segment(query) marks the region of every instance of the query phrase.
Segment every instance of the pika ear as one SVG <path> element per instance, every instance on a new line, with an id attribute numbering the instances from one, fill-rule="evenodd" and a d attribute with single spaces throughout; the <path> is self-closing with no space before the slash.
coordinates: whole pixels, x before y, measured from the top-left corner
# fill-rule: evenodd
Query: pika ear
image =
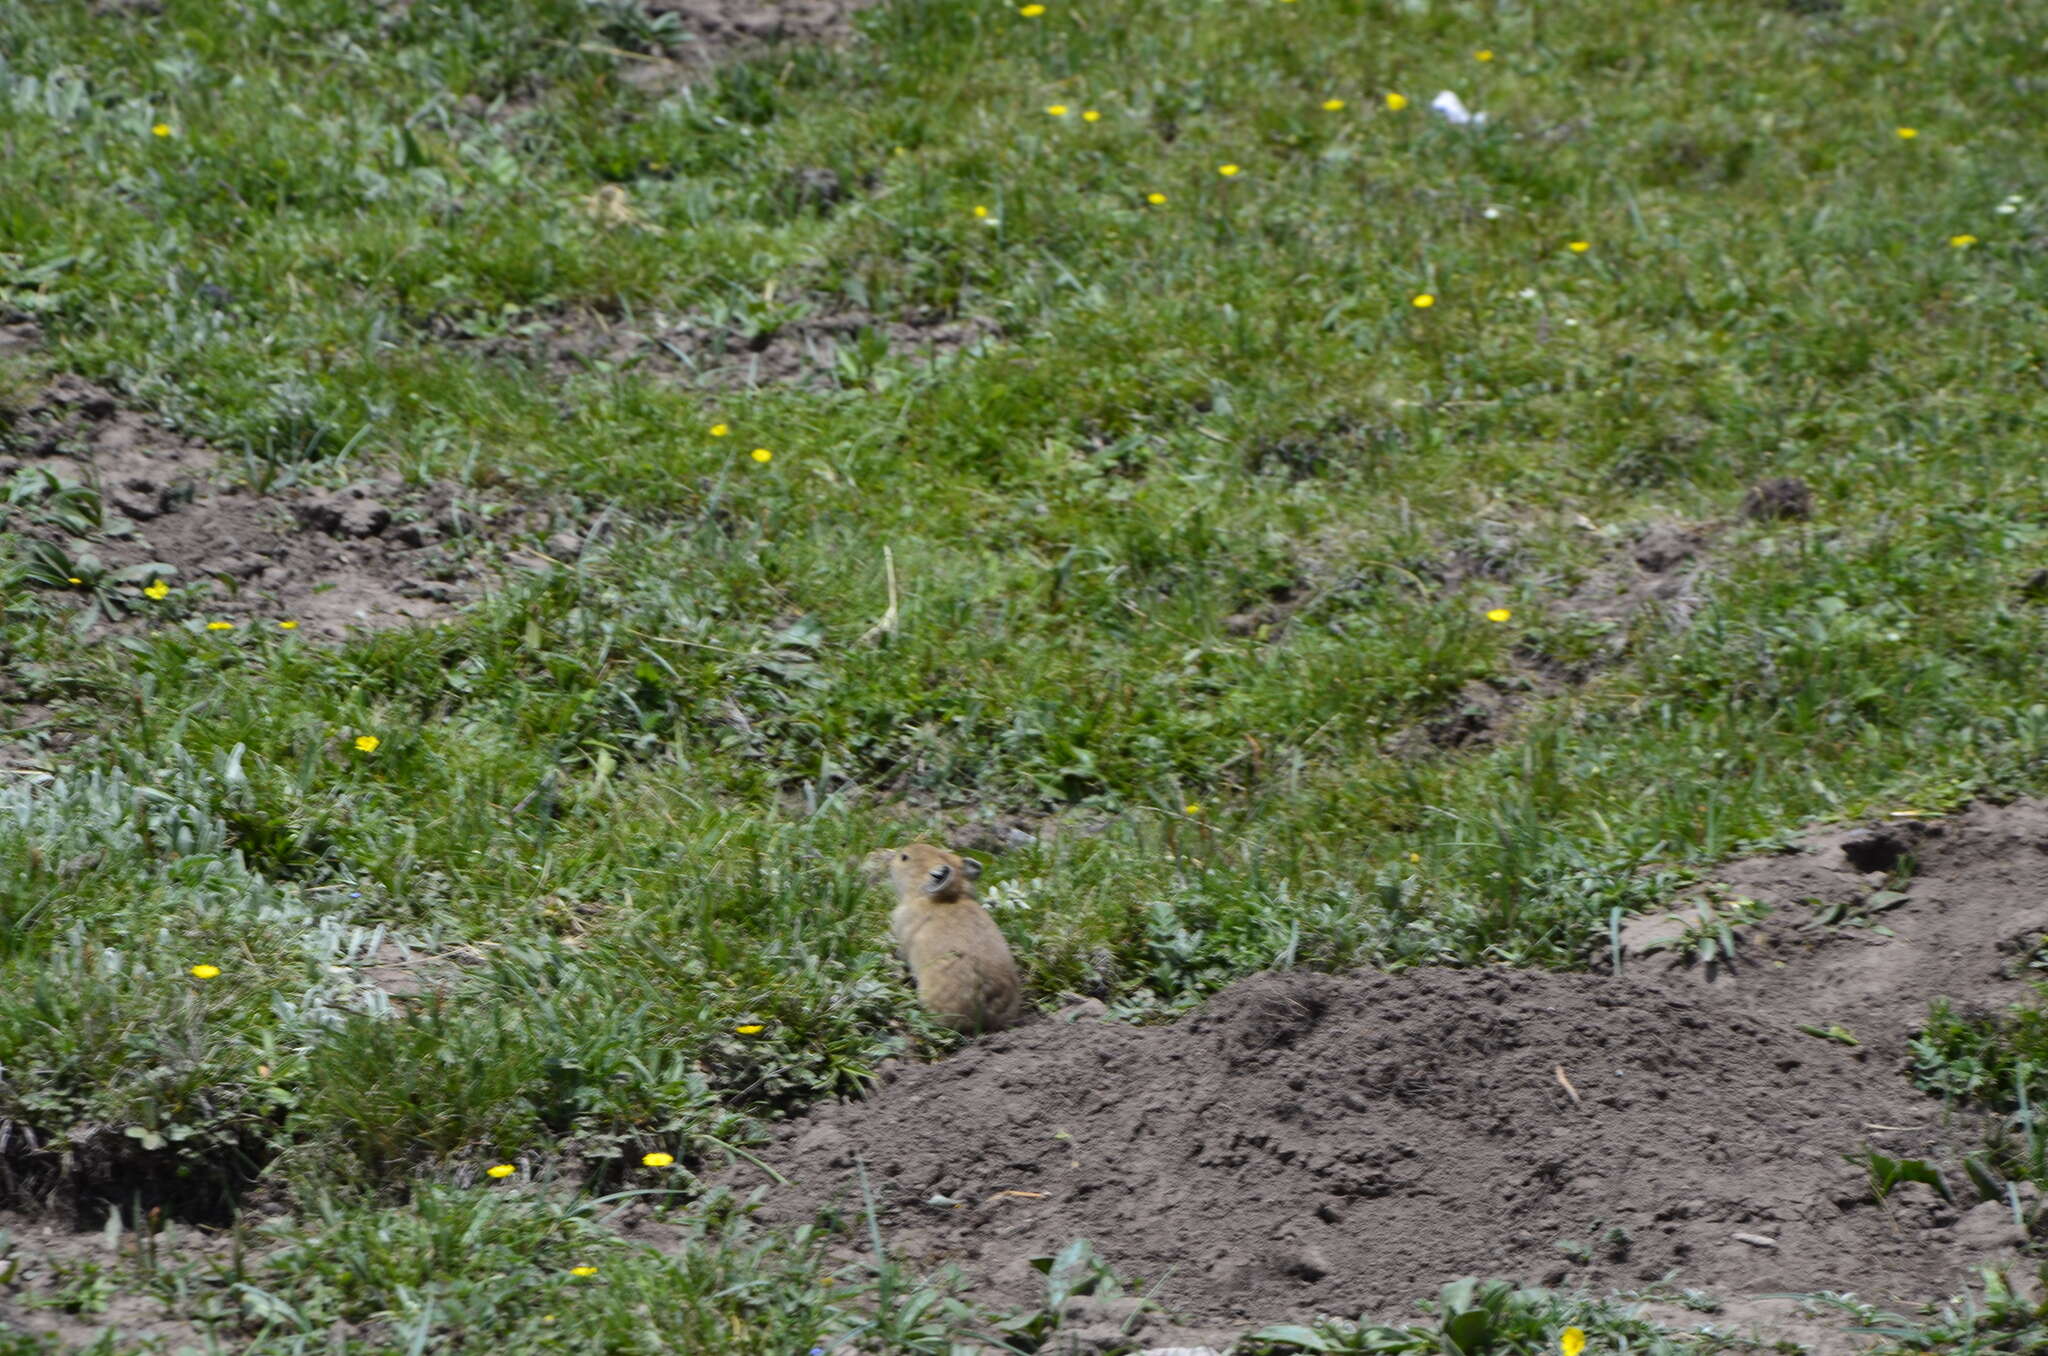
<path id="1" fill-rule="evenodd" d="M 982 871 L 982 864 L 975 859 L 967 858 L 961 858 L 962 870 L 965 877 L 971 881 L 978 881 Z"/>

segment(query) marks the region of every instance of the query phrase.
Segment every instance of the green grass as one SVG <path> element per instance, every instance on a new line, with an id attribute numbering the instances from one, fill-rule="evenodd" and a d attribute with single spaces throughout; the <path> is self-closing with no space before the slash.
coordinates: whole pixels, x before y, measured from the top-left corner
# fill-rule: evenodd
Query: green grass
<path id="1" fill-rule="evenodd" d="M 78 371 L 213 442 L 248 479 L 342 484 L 374 469 L 500 488 L 614 526 L 578 563 L 514 577 L 456 624 L 323 648 L 245 629 L 86 636 L 27 538 L 0 534 L 0 664 L 70 740 L 0 788 L 0 1121 L 21 1193 L 158 1203 L 215 1219 L 255 1180 L 308 1223 L 336 1209 L 365 1240 L 356 1280 L 274 1259 L 275 1334 L 369 1323 L 363 1349 L 459 1333 L 508 1349 L 538 1341 L 527 1301 L 420 1296 L 375 1250 L 409 1229 L 451 1229 L 493 1161 L 568 1191 L 684 1187 L 769 1118 L 861 1085 L 883 1057 L 945 1048 L 886 955 L 883 901 L 854 874 L 865 848 L 986 813 L 1079 825 L 991 865 L 1035 993 L 1094 992 L 1133 1017 L 1174 1011 L 1265 965 L 1579 964 L 1603 945 L 1610 914 L 1809 819 L 2048 787 L 2043 608 L 2022 586 L 2048 559 L 2041 459 L 2047 163 L 2032 126 L 2048 64 L 2048 16 L 1996 4 L 1429 6 L 1343 0 L 1016 10 L 952 0 L 877 9 L 858 48 L 778 53 L 663 92 L 621 78 L 654 33 L 630 8 L 560 0 L 384 7 L 305 0 L 242 10 L 169 0 L 162 14 L 106 18 L 75 2 L 0 12 L 0 134 L 14 191 L 0 196 L 0 305 L 35 315 L 48 344 L 0 371 L 0 440 L 46 374 Z M 757 333 L 833 307 L 990 317 L 1001 337 L 930 367 L 867 344 L 829 388 L 706 392 L 644 364 L 542 369 L 453 336 L 532 333 L 579 313 L 697 315 Z M 1705 524 L 1708 563 L 1690 626 L 1602 623 L 1573 592 L 1649 522 Z M 716 1295 L 741 1241 L 721 1235 L 623 1268 L 577 1340 L 597 1350 L 629 1314 L 680 1344 L 697 1321 L 648 1296 L 677 1280 Z M 1387 750 L 1487 678 L 1527 694 L 1498 743 L 1403 757 Z M 478 1224 L 547 1297 L 588 1220 L 529 1203 Z M 858 1321 L 796 1281 L 749 1322 L 779 1351 Z M 392 1003 L 369 969 L 386 938 L 438 960 L 445 998 Z M 1810 524 L 1742 521 L 1741 491 L 1766 474 L 1805 477 L 1820 505 Z M 93 495 L 35 489 L 16 528 L 97 513 Z M 1306 602 L 1264 637 L 1224 623 L 1284 587 Z M 832 168 L 852 192 L 828 211 L 790 189 L 803 167 Z M 860 642 L 885 605 L 884 546 L 903 586 L 899 632 Z M 606 227 L 581 202 L 618 184 L 644 224 Z M 1491 120 L 1462 130 L 1424 110 L 1448 86 Z"/>

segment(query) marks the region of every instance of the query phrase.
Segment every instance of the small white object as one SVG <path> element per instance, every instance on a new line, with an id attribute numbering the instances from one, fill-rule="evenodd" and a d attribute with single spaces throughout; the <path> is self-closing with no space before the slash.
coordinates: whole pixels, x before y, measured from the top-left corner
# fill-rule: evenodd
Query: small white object
<path id="1" fill-rule="evenodd" d="M 1525 287 L 1516 294 L 1520 299 L 1528 301 L 1534 301 L 1538 299 L 1538 292 L 1532 287 Z"/>
<path id="2" fill-rule="evenodd" d="M 1488 206 L 1483 211 L 1482 215 L 1487 220 L 1498 220 L 1502 214 L 1500 209 L 1496 206 Z"/>
<path id="3" fill-rule="evenodd" d="M 1775 1249 L 1779 1246 L 1777 1241 L 1769 1237 L 1751 1233 L 1737 1232 L 1730 1235 L 1733 1239 L 1753 1247 L 1765 1249 Z"/>
<path id="4" fill-rule="evenodd" d="M 1487 119 L 1486 114 L 1469 110 L 1455 93 L 1445 90 L 1438 93 L 1431 101 L 1430 108 L 1455 126 L 1483 126 Z"/>

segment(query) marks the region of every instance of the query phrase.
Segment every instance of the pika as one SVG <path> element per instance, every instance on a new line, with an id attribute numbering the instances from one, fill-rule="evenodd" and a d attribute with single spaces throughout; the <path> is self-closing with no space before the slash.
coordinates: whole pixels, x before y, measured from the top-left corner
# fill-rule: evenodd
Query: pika
<path id="1" fill-rule="evenodd" d="M 1021 1014 L 1021 986 L 1013 956 L 1000 929 L 972 892 L 971 885 L 980 875 L 980 864 L 930 844 L 916 843 L 874 851 L 866 861 L 876 876 L 885 870 L 896 888 L 898 903 L 892 915 L 892 933 L 915 981 L 920 1000 L 942 1023 L 964 1032 L 992 1031 L 1013 1024 Z"/>

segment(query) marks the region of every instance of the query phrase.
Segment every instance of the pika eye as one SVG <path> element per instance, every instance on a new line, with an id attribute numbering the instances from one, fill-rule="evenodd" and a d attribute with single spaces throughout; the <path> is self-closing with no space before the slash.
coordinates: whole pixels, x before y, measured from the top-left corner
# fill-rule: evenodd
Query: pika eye
<path id="1" fill-rule="evenodd" d="M 899 853 L 899 861 L 908 861 L 909 858 L 907 853 Z"/>

